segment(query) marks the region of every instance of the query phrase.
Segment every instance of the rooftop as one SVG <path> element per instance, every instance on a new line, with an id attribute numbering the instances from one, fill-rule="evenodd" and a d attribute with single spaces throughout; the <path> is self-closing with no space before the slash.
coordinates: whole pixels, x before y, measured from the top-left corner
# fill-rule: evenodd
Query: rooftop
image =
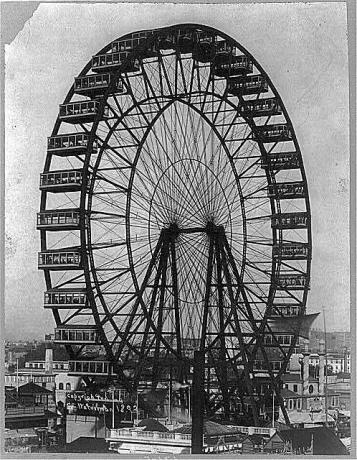
<path id="1" fill-rule="evenodd" d="M 294 411 L 289 411 L 289 417 L 291 424 L 309 424 L 311 425 L 316 424 L 320 424 L 325 423 L 326 419 L 325 412 L 315 412 L 313 413 L 309 411 L 296 411 L 292 410 Z M 334 418 L 328 415 L 328 422 L 334 422 Z M 284 423 L 284 419 L 281 414 L 278 421 Z"/>
<path id="2" fill-rule="evenodd" d="M 298 394 L 288 389 L 284 388 L 283 388 L 280 393 L 283 398 L 299 398 L 302 397 Z"/>
<path id="3" fill-rule="evenodd" d="M 36 394 L 47 394 L 49 395 L 53 393 L 49 390 L 32 382 L 30 382 L 23 385 L 18 388 L 18 393 L 19 395 Z"/>
<path id="4" fill-rule="evenodd" d="M 66 444 L 65 449 L 66 452 L 77 453 L 75 452 L 84 453 L 90 453 L 94 452 L 99 453 L 113 453 L 108 451 L 108 447 L 105 439 L 103 438 L 83 437 L 79 437 L 74 441 L 68 444 Z"/>
<path id="5" fill-rule="evenodd" d="M 283 374 L 282 377 L 282 381 L 285 382 L 302 382 L 303 380 L 300 375 L 301 374 Z"/>
<path id="6" fill-rule="evenodd" d="M 325 427 L 316 427 L 314 428 L 306 428 L 286 430 L 282 431 L 276 434 L 283 440 L 292 442 L 292 446 L 293 450 L 301 448 L 309 448 L 312 446 L 314 455 L 347 455 L 348 453 L 344 445 L 343 444 L 333 431 Z"/>
<path id="7" fill-rule="evenodd" d="M 165 425 L 154 419 L 144 419 L 139 422 L 138 427 L 143 427 L 143 431 L 152 431 L 167 432 L 169 431 Z"/>
<path id="8" fill-rule="evenodd" d="M 204 435 L 215 436 L 227 434 L 237 433 L 239 432 L 238 428 L 228 426 L 219 424 L 208 420 L 204 421 L 203 432 Z M 187 424 L 172 431 L 178 433 L 187 434 L 191 434 L 192 430 L 192 424 Z"/>

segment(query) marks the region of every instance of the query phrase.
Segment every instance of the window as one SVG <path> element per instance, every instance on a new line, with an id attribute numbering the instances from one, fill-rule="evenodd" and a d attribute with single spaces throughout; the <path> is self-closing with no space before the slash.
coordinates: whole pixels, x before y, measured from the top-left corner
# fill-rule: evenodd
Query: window
<path id="1" fill-rule="evenodd" d="M 58 386 L 59 390 L 63 390 L 64 388 L 64 386 L 62 382 L 60 383 L 59 384 L 59 388 Z"/>
<path id="2" fill-rule="evenodd" d="M 70 383 L 66 383 L 66 390 L 71 390 L 71 384 Z"/>
<path id="3" fill-rule="evenodd" d="M 298 386 L 299 385 L 295 384 L 293 386 L 293 391 L 297 393 L 298 391 Z"/>
<path id="4" fill-rule="evenodd" d="M 309 386 L 308 390 L 310 394 L 314 392 L 314 388 L 313 385 L 309 385 Z"/>

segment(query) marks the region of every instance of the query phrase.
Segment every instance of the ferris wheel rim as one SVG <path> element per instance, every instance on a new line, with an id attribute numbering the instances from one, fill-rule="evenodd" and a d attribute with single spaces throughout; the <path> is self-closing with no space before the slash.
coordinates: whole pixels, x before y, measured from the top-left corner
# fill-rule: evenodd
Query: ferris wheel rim
<path id="1" fill-rule="evenodd" d="M 282 100 L 272 83 L 268 75 L 250 53 L 238 43 L 223 33 L 212 28 L 205 26 L 193 24 L 180 24 L 173 27 L 189 27 L 209 30 L 216 33 L 225 38 L 227 38 L 236 44 L 240 50 L 243 50 L 244 54 L 250 56 L 256 67 L 267 79 L 272 92 L 278 97 L 284 112 L 284 116 L 293 132 L 293 141 L 297 152 L 301 155 L 300 149 L 297 140 L 294 129 Z M 88 247 L 87 236 L 83 227 L 81 230 L 81 238 L 82 250 L 87 250 Z M 87 194 L 83 185 L 81 196 L 81 208 L 83 213 L 86 208 L 84 204 Z M 41 249 L 47 248 L 45 232 L 41 230 Z M 311 260 L 311 224 L 309 218 L 309 224 L 307 230 L 310 249 L 309 256 Z M 98 121 L 93 124 L 92 130 L 90 135 L 93 143 L 95 132 L 97 128 L 99 120 L 98 115 Z M 311 215 L 307 187 L 306 190 L 306 210 L 309 216 Z M 301 174 L 306 187 L 307 182 L 303 162 L 300 166 Z M 46 210 L 46 196 L 43 192 L 41 199 L 41 210 Z M 61 122 L 57 119 L 52 135 L 58 134 Z M 45 272 L 46 284 L 51 287 L 51 283 L 50 274 Z M 69 102 L 73 95 L 73 87 L 66 97 L 65 102 Z M 47 156 L 45 170 L 49 171 L 51 158 Z M 90 64 L 89 62 L 80 75 L 84 75 L 90 70 Z M 304 306 L 303 314 L 305 310 L 307 291 L 306 289 L 304 293 L 304 298 L 302 302 Z M 306 273 L 308 280 L 310 276 L 310 264 L 308 261 Z M 89 273 L 91 270 L 89 264 L 85 269 L 87 279 L 89 279 Z M 54 311 L 56 322 L 60 324 L 58 312 Z M 172 25 L 158 30 L 163 31 L 172 29 Z M 86 156 L 87 168 L 88 169 L 90 153 Z M 110 48 L 110 43 L 102 51 L 104 52 Z M 131 34 L 127 34 L 119 39 L 123 39 Z M 105 102 L 104 97 L 102 103 L 102 107 L 104 107 Z M 95 323 L 100 323 L 99 316 Z M 274 201 L 274 206 L 280 204 Z M 92 309 L 96 302 L 93 301 Z M 279 237 L 278 239 L 283 239 Z"/>

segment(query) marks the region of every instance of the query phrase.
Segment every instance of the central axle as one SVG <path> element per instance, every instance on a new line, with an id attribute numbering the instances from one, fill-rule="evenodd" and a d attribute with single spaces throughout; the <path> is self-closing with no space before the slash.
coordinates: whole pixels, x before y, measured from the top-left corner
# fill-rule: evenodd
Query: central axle
<path id="1" fill-rule="evenodd" d="M 221 225 L 217 226 L 212 222 L 208 222 L 205 227 L 199 227 L 181 228 L 176 224 L 172 224 L 167 228 L 162 229 L 162 233 L 168 236 L 175 237 L 182 234 L 205 233 L 209 235 L 218 234 L 224 234 L 224 227 Z"/>

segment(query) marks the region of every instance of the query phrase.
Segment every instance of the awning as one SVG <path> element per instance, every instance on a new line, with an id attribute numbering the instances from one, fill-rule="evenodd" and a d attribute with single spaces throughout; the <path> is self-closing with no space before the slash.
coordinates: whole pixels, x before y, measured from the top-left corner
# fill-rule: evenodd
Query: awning
<path id="1" fill-rule="evenodd" d="M 302 316 L 284 317 L 273 318 L 269 320 L 269 325 L 271 329 L 275 333 L 294 333 L 299 330 L 299 336 L 308 339 L 311 326 L 317 317 L 321 313 L 315 313 Z"/>

